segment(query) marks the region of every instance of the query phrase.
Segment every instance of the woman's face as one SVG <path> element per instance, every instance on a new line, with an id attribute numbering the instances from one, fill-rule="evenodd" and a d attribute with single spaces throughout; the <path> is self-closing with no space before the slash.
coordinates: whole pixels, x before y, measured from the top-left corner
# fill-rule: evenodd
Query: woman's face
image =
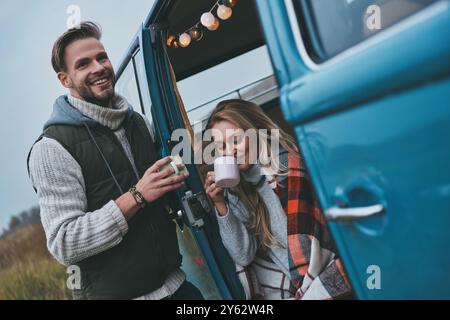
<path id="1" fill-rule="evenodd" d="M 244 172 L 248 170 L 252 165 L 249 160 L 249 138 L 243 135 L 242 129 L 238 127 L 234 124 L 225 120 L 216 123 L 211 127 L 212 131 L 212 139 L 216 145 L 216 149 L 219 155 L 231 155 L 237 158 L 239 170 Z"/>

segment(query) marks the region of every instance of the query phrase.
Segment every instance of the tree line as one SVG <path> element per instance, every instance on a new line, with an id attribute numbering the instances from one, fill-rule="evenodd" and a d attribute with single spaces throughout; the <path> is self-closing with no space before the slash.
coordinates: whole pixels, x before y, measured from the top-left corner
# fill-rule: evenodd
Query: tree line
<path id="1" fill-rule="evenodd" d="M 29 225 L 34 224 L 40 223 L 40 210 L 38 205 L 27 210 L 22 211 L 18 214 L 11 217 L 7 227 L 3 229 L 0 235 L 0 240 L 22 228 Z"/>

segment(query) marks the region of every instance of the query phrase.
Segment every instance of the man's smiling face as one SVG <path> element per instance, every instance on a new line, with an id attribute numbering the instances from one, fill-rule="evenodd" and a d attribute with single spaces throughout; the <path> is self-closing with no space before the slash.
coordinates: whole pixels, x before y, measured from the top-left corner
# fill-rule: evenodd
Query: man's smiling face
<path id="1" fill-rule="evenodd" d="M 110 102 L 114 95 L 115 77 L 113 67 L 101 42 L 92 37 L 74 41 L 65 48 L 64 58 L 66 70 L 58 73 L 58 77 L 62 84 L 70 90 L 71 95 L 82 100 L 106 107 L 108 107 Z"/>

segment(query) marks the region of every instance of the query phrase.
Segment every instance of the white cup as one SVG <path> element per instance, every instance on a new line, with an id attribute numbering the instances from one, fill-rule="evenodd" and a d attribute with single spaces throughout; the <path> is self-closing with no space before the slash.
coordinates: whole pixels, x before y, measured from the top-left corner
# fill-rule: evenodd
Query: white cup
<path id="1" fill-rule="evenodd" d="M 162 171 L 170 167 L 175 171 L 167 177 L 172 177 L 182 173 L 182 174 L 189 175 L 189 173 L 186 167 L 185 167 L 181 170 L 179 169 L 177 165 L 184 163 L 183 162 L 181 157 L 177 155 L 175 156 L 171 156 L 172 161 L 161 168 L 160 171 Z"/>
<path id="2" fill-rule="evenodd" d="M 240 180 L 240 174 L 239 169 L 236 158 L 232 156 L 221 156 L 223 157 L 216 158 L 214 162 L 215 182 L 218 187 L 225 188 L 230 188 L 234 187 L 239 184 Z"/>

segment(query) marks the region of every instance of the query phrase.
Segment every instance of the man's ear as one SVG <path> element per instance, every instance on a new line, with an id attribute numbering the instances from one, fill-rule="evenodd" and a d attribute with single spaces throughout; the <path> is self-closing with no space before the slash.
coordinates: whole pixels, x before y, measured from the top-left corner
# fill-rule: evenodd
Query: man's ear
<path id="1" fill-rule="evenodd" d="M 68 89 L 72 88 L 72 82 L 70 78 L 66 72 L 62 72 L 62 71 L 58 73 L 57 76 L 60 82 L 64 87 Z"/>

